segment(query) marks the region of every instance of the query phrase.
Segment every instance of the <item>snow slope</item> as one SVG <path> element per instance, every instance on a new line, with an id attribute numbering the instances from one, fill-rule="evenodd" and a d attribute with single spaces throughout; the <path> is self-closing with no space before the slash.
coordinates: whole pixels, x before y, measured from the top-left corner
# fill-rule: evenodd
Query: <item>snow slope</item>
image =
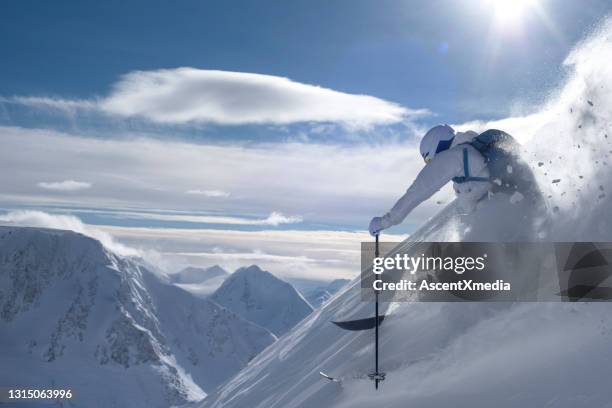
<path id="1" fill-rule="evenodd" d="M 314 309 L 318 307 L 325 302 L 330 298 L 344 286 L 348 284 L 350 281 L 346 279 L 336 279 L 331 282 L 327 285 L 318 287 L 310 290 L 304 293 L 304 297 Z"/>
<path id="2" fill-rule="evenodd" d="M 177 286 L 199 297 L 207 297 L 220 287 L 223 282 L 230 274 L 218 265 L 207 268 L 187 267 L 177 273 L 169 276 L 173 283 Z"/>
<path id="3" fill-rule="evenodd" d="M 212 302 L 195 298 L 188 293 L 170 284 L 135 260 L 120 257 L 108 251 L 97 241 L 74 232 L 32 228 L 0 227 L 0 385 L 34 388 L 69 387 L 76 393 L 75 407 L 163 407 L 201 399 L 211 390 L 236 372 L 275 339 L 272 334 Z"/>
<path id="4" fill-rule="evenodd" d="M 278 336 L 282 335 L 312 312 L 312 308 L 292 285 L 277 278 L 269 272 L 261 270 L 258 266 L 253 265 L 238 270 L 228 277 L 221 286 L 210 298 L 214 301 L 248 320 L 266 328 Z"/>
<path id="5" fill-rule="evenodd" d="M 381 368 L 388 373 L 378 392 L 366 375 L 373 367 L 373 332 L 344 332 L 329 321 L 367 317 L 373 314 L 373 305 L 361 301 L 359 283 L 355 281 L 256 358 L 235 377 L 203 402 L 200 407 L 302 408 L 317 407 L 490 407 L 612 407 L 612 390 L 609 385 L 612 362 L 612 303 L 488 303 L 385 303 L 381 310 L 390 316 L 381 327 Z M 608 61 L 612 51 L 612 21 L 608 21 L 568 56 L 566 64 L 570 71 L 566 83 L 541 110 L 525 117 L 525 121 L 540 120 L 542 126 L 531 141 L 524 145 L 524 153 L 534 170 L 550 207 L 545 239 L 552 241 L 593 240 L 612 241 L 612 203 L 608 192 L 612 187 L 612 66 Z M 411 237 L 410 241 L 512 238 L 507 232 L 524 222 L 521 205 L 499 197 L 471 218 L 454 216 L 452 205 L 431 220 Z M 323 379 L 319 370 L 342 379 L 341 384 Z"/>

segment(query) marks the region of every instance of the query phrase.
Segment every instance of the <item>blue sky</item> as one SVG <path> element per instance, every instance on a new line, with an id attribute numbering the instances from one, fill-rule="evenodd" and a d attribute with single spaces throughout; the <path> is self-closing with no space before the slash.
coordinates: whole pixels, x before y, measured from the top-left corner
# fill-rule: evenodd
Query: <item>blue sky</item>
<path id="1" fill-rule="evenodd" d="M 1 222 L 72 228 L 81 221 L 109 233 L 132 245 L 159 252 L 177 264 L 223 262 L 230 269 L 251 261 L 286 271 L 349 274 L 360 240 L 369 239 L 364 231 L 371 217 L 384 213 L 405 190 L 422 165 L 416 150 L 419 137 L 428 126 L 442 122 L 481 127 L 494 123 L 525 140 L 540 123 L 532 114 L 540 112 L 574 72 L 564 62 L 574 47 L 600 23 L 612 9 L 610 1 L 513 0 L 407 1 L 180 1 L 4 1 L 0 7 L 0 155 Z M 408 234 L 453 198 L 446 188 L 391 232 Z M 324 245 L 315 233 L 328 238 Z"/>
<path id="2" fill-rule="evenodd" d="M 48 95 L 69 98 L 83 98 L 106 93 L 119 76 L 131 71 L 185 66 L 276 75 L 349 93 L 364 93 L 414 108 L 429 108 L 449 123 L 504 116 L 513 102 L 536 102 L 561 79 L 562 73 L 559 68 L 570 47 L 595 23 L 610 11 L 610 3 L 603 1 L 542 1 L 542 6 L 557 33 L 553 33 L 536 15 L 528 15 L 519 35 L 501 35 L 490 27 L 495 24 L 492 8 L 482 0 L 460 1 L 261 1 L 257 2 L 167 1 L 84 1 L 62 2 L 23 1 L 3 2 L 0 18 L 0 46 L 3 62 L 0 66 L 0 94 L 5 95 Z M 501 50 L 493 59 L 489 41 L 493 36 Z"/>

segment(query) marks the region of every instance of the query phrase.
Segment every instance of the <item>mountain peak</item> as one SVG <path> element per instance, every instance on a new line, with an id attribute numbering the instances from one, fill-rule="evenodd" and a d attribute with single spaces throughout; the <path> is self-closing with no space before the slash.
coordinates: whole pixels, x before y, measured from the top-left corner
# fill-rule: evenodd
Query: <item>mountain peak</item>
<path id="1" fill-rule="evenodd" d="M 171 279 L 173 283 L 186 284 L 199 284 L 215 278 L 224 278 L 230 274 L 219 265 L 214 265 L 208 268 L 204 268 L 189 266 L 172 275 Z"/>
<path id="2" fill-rule="evenodd" d="M 282 280 L 274 275 L 268 271 L 264 270 L 257 265 L 254 264 L 247 267 L 242 267 L 235 271 L 232 275 L 234 278 L 243 277 L 250 279 L 261 279 L 272 280 L 285 284 L 290 285 L 290 284 Z"/>
<path id="3" fill-rule="evenodd" d="M 228 272 L 218 264 L 213 265 L 213 266 L 206 268 L 207 271 L 222 274 L 228 274 Z"/>
<path id="4" fill-rule="evenodd" d="M 268 274 L 272 275 L 271 273 L 262 269 L 257 265 L 254 264 L 249 266 L 240 268 L 236 271 L 236 273 L 255 274 Z"/>
<path id="5" fill-rule="evenodd" d="M 229 276 L 210 298 L 248 320 L 268 329 L 277 335 L 282 335 L 311 312 L 312 308 L 292 285 L 280 279 L 269 272 L 263 270 L 257 264 L 241 268 Z"/>

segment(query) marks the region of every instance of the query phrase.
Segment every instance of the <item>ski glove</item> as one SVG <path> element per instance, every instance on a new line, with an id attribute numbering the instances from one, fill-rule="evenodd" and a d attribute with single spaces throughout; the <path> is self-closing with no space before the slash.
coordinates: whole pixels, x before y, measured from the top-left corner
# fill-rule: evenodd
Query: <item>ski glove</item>
<path id="1" fill-rule="evenodd" d="M 383 229 L 388 228 L 383 217 L 374 217 L 371 221 L 369 225 L 369 233 L 373 236 L 379 234 Z"/>

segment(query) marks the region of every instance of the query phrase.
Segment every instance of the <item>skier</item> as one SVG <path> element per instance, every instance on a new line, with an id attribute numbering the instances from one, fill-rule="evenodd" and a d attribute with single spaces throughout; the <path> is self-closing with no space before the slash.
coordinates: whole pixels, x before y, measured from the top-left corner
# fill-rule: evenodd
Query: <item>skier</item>
<path id="1" fill-rule="evenodd" d="M 422 139 L 420 145 L 420 152 L 425 162 L 425 166 L 419 173 L 413 183 L 387 214 L 381 217 L 373 217 L 368 228 L 371 235 L 376 235 L 383 230 L 402 222 L 412 210 L 452 180 L 457 199 L 457 206 L 460 214 L 470 214 L 482 203 L 498 193 L 505 193 L 512 203 L 527 199 L 533 207 L 538 207 L 542 200 L 532 172 L 528 165 L 521 160 L 518 150 L 519 145 L 510 135 L 500 130 L 490 129 L 480 135 L 473 131 L 457 132 L 449 125 L 438 125 L 429 130 Z"/>

